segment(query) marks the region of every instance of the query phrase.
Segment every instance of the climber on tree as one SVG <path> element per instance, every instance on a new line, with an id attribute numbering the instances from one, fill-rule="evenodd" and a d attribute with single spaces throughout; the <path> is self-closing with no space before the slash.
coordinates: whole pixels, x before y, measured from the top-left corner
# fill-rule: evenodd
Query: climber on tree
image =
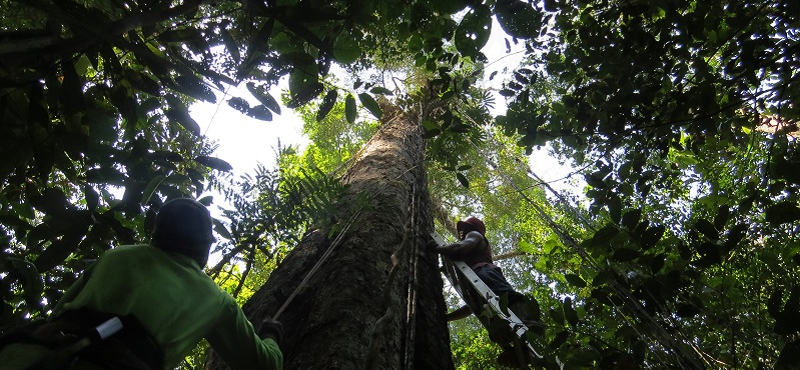
<path id="1" fill-rule="evenodd" d="M 213 240 L 211 215 L 203 205 L 191 199 L 179 198 L 164 203 L 159 210 L 149 245 L 122 246 L 105 252 L 78 280 L 58 303 L 49 319 L 30 324 L 0 337 L 0 370 L 101 369 L 158 370 L 176 368 L 204 337 L 218 355 L 234 370 L 259 369 L 281 369 L 284 358 L 278 346 L 284 330 L 279 322 L 265 319 L 257 332 L 234 299 L 203 272 Z M 103 340 L 95 340 L 80 352 L 54 364 L 55 359 L 64 358 L 65 348 L 72 348 L 95 327 L 116 316 L 123 323 L 121 331 Z"/>
<path id="2" fill-rule="evenodd" d="M 517 313 L 514 307 L 519 307 L 523 304 L 527 304 L 529 300 L 526 296 L 516 291 L 508 282 L 503 275 L 501 269 L 493 263 L 491 248 L 485 236 L 486 228 L 482 220 L 471 216 L 465 220 L 456 222 L 459 235 L 459 242 L 443 246 L 436 246 L 434 251 L 454 260 L 464 261 L 498 297 L 508 296 L 509 307 Z M 446 315 L 448 321 L 458 320 L 469 316 L 471 312 L 468 306 L 464 306 Z M 520 309 L 518 314 L 524 313 L 525 309 Z M 536 320 L 539 318 L 531 318 Z"/>
<path id="3" fill-rule="evenodd" d="M 490 245 L 485 236 L 486 229 L 483 221 L 475 217 L 470 217 L 465 220 L 457 222 L 457 227 L 459 242 L 443 246 L 436 245 L 434 251 L 453 260 L 459 260 L 467 264 L 486 285 L 499 297 L 507 299 L 508 307 L 531 329 L 540 334 L 544 331 L 540 323 L 538 304 L 530 298 L 516 291 L 504 277 L 500 268 L 494 264 Z M 492 340 L 499 343 L 504 350 L 498 359 L 501 364 L 511 367 L 519 366 L 515 353 L 508 343 L 512 340 L 502 333 L 502 328 L 508 328 L 503 324 L 499 324 L 495 330 L 489 329 L 489 335 Z M 472 313 L 470 307 L 465 305 L 445 316 L 449 322 L 467 317 Z"/>

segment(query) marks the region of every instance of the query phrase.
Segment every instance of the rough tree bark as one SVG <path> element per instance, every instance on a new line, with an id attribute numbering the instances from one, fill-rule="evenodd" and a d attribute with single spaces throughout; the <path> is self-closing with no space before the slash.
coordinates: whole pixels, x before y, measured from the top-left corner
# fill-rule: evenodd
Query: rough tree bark
<path id="1" fill-rule="evenodd" d="M 248 315 L 255 324 L 265 317 L 272 317 L 289 298 L 327 250 L 333 248 L 330 255 L 308 279 L 278 318 L 284 325 L 285 335 L 282 347 L 285 357 L 285 369 L 453 369 L 447 326 L 444 317 L 445 307 L 437 256 L 425 250 L 426 237 L 433 229 L 432 214 L 424 163 L 424 143 L 421 126 L 414 118 L 403 114 L 395 107 L 383 104 L 384 113 L 381 127 L 343 178 L 349 189 L 348 205 L 337 218 L 333 232 L 328 228 L 311 230 L 244 307 Z M 212 359 L 206 368 L 221 369 L 225 367 L 216 359 Z"/>

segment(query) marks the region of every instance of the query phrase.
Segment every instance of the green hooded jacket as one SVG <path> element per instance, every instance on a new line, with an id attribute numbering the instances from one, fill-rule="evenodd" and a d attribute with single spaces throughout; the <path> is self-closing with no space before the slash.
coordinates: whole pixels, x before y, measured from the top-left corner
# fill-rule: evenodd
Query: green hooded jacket
<path id="1" fill-rule="evenodd" d="M 283 364 L 282 354 L 276 342 L 272 338 L 261 339 L 235 300 L 202 271 L 195 260 L 181 254 L 168 252 L 149 245 L 120 246 L 108 251 L 93 264 L 67 292 L 54 309 L 53 318 L 65 311 L 81 308 L 122 316 L 130 314 L 136 317 L 155 340 L 162 350 L 165 369 L 174 369 L 189 354 L 202 338 L 206 339 L 217 354 L 234 370 L 258 369 L 263 370 L 281 369 Z"/>

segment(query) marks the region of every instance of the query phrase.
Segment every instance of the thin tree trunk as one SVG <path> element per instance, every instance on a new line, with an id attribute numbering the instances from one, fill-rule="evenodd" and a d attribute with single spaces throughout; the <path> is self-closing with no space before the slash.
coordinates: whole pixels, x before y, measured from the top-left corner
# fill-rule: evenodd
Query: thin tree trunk
<path id="1" fill-rule="evenodd" d="M 273 317 L 283 304 L 289 302 L 278 318 L 284 326 L 285 334 L 282 346 L 285 358 L 285 369 L 453 369 L 447 327 L 444 317 L 445 308 L 437 256 L 425 250 L 427 238 L 433 227 L 424 162 L 424 144 L 420 124 L 399 112 L 396 108 L 383 104 L 384 115 L 382 127 L 343 178 L 349 189 L 349 198 L 333 229 L 316 229 L 309 232 L 272 275 L 269 280 L 245 305 L 245 310 L 255 323 L 266 317 Z M 212 360 L 207 368 L 222 369 L 218 360 Z M 331 255 L 314 268 L 328 250 Z M 307 278 L 307 285 L 299 286 Z"/>

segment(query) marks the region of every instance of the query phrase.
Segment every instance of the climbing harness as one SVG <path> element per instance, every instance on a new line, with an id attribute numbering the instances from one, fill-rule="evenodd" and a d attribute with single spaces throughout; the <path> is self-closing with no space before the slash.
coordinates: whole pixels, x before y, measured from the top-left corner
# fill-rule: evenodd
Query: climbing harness
<path id="1" fill-rule="evenodd" d="M 78 338 L 73 341 L 52 350 L 40 360 L 29 366 L 24 370 L 49 370 L 60 369 L 72 362 L 75 357 L 94 343 L 102 341 L 115 334 L 123 329 L 123 324 L 119 317 L 114 316 L 95 327 L 86 335 Z"/>
<path id="2" fill-rule="evenodd" d="M 442 255 L 442 271 L 452 286 L 492 337 L 493 331 L 502 330 L 501 337 L 511 337 L 516 354 L 520 364 L 526 364 L 528 359 L 543 359 L 543 356 L 539 354 L 527 339 L 528 327 L 518 315 L 512 311 L 510 307 L 504 307 L 499 296 L 493 292 L 465 262 L 452 260 Z M 443 246 L 447 244 L 438 233 L 432 233 L 432 238 L 438 245 Z M 489 319 L 501 321 L 502 325 L 493 325 Z M 488 310 L 488 315 L 483 314 Z"/>

